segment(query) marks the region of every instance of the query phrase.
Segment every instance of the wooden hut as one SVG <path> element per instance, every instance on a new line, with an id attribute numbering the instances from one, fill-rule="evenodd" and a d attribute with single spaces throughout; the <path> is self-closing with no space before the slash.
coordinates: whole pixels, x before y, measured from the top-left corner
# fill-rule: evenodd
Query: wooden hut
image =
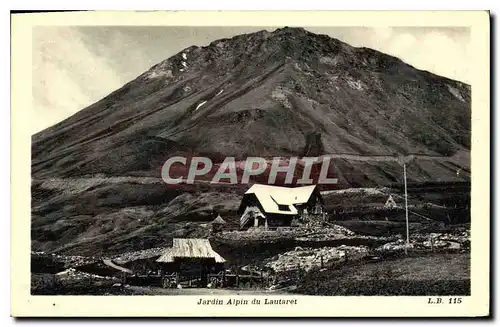
<path id="1" fill-rule="evenodd" d="M 217 233 L 222 232 L 223 228 L 226 223 L 220 215 L 218 215 L 212 222 L 212 231 L 213 233 Z"/>
<path id="2" fill-rule="evenodd" d="M 206 287 L 207 283 L 207 277 L 209 273 L 215 273 L 223 271 L 226 260 L 213 250 L 208 239 L 186 239 L 174 238 L 172 248 L 167 248 L 156 261 L 161 265 L 163 274 L 168 277 L 164 285 L 169 284 L 179 284 L 185 281 L 189 285 L 195 285 L 201 287 Z M 175 278 L 175 283 L 173 283 L 172 278 Z"/>

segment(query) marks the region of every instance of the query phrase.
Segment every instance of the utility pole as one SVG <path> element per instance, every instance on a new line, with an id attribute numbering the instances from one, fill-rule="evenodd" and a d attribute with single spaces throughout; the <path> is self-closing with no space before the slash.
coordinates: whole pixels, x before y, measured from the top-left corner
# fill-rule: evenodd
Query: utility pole
<path id="1" fill-rule="evenodd" d="M 405 201 L 406 221 L 406 240 L 405 253 L 407 256 L 408 252 L 408 248 L 410 244 L 409 241 L 409 228 L 408 209 L 407 189 L 406 164 L 405 161 L 404 163 L 403 161 L 404 179 Z"/>

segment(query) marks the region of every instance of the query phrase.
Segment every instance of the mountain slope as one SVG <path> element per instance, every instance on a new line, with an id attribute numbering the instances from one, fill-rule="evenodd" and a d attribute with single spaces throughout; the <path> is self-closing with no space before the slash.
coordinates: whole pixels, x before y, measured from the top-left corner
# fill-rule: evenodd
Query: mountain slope
<path id="1" fill-rule="evenodd" d="M 220 163 L 227 155 L 242 160 L 248 156 L 329 156 L 340 187 L 369 187 L 402 182 L 402 167 L 396 160 L 397 154 L 416 154 L 407 168 L 409 183 L 444 182 L 466 182 L 470 180 L 470 89 L 468 85 L 413 68 L 398 59 L 370 49 L 352 47 L 338 40 L 296 28 L 284 28 L 271 33 L 264 31 L 216 41 L 205 47 L 190 47 L 163 61 L 98 102 L 32 137 L 32 246 L 33 250 L 85 254 L 98 254 L 166 245 L 174 237 L 205 237 L 209 231 L 206 225 L 219 212 L 227 222 L 237 222 L 236 210 L 246 185 L 216 185 L 205 183 L 167 187 L 161 179 L 160 170 L 166 158 L 177 155 L 205 155 Z"/>
<path id="2" fill-rule="evenodd" d="M 126 175 L 139 172 L 156 177 L 165 157 L 177 151 L 206 154 L 214 158 L 225 156 L 276 156 L 303 155 L 310 137 L 315 134 L 323 154 L 393 155 L 397 153 L 412 153 L 447 156 L 470 148 L 470 89 L 468 85 L 417 70 L 398 59 L 366 48 L 355 48 L 326 36 L 316 35 L 301 29 L 284 28 L 271 33 L 265 31 L 214 42 L 207 47 L 191 47 L 162 62 L 102 100 L 60 123 L 35 135 L 33 139 L 33 175 L 37 177 L 62 177 L 101 173 L 112 175 Z"/>

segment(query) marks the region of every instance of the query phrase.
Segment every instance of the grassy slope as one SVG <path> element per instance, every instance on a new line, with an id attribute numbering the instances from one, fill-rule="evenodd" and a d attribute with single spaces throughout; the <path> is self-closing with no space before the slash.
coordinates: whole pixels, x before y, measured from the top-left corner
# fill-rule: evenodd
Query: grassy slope
<path id="1" fill-rule="evenodd" d="M 315 271 L 305 275 L 299 283 L 297 293 L 320 295 L 466 295 L 470 294 L 470 253 L 437 253 L 435 254 L 402 256 L 380 262 L 368 263 L 359 262 L 349 263 L 344 266 L 336 267 L 323 271 Z"/>

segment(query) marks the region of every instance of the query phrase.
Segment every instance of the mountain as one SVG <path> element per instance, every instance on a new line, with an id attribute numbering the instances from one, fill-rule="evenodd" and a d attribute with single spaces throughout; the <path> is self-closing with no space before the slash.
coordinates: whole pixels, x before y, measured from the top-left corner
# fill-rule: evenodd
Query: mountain
<path id="1" fill-rule="evenodd" d="M 322 154 L 391 155 L 398 153 L 416 153 L 434 156 L 448 156 L 470 148 L 470 86 L 415 69 L 398 59 L 367 48 L 355 48 L 335 39 L 294 28 L 284 28 L 271 33 L 265 31 L 216 41 L 205 47 L 191 47 L 164 61 L 108 96 L 60 123 L 33 136 L 33 177 L 65 177 L 99 173 L 120 176 L 140 171 L 156 177 L 165 156 L 173 151 L 240 157 L 255 156 L 302 155 L 311 136 L 320 137 Z"/>
<path id="2" fill-rule="evenodd" d="M 408 179 L 413 183 L 470 181 L 470 85 L 416 69 L 397 58 L 366 48 L 357 48 L 325 35 L 317 35 L 300 28 L 282 28 L 272 32 L 263 31 L 215 41 L 204 47 L 192 46 L 163 61 L 106 97 L 59 123 L 34 135 L 32 139 L 33 247 L 44 250 L 75 251 L 93 243 L 101 247 L 97 252 L 133 238 L 142 247 L 158 243 L 155 237 L 150 243 L 144 235 L 153 228 L 162 235 L 173 235 L 175 223 L 161 230 L 170 220 L 208 219 L 214 207 L 230 212 L 242 193 L 239 188 L 194 186 L 186 193 L 182 185 L 175 189 L 165 187 L 160 178 L 162 164 L 168 157 L 204 155 L 219 163 L 228 155 L 242 161 L 249 156 L 331 156 L 333 169 L 339 179 L 339 187 L 384 185 L 401 182 L 401 166 L 394 158 L 400 154 L 413 154 L 415 159 L 408 167 Z M 144 216 L 157 218 L 144 225 Z M 185 201 L 194 205 L 186 212 Z M 217 194 L 232 201 L 217 200 Z"/>

